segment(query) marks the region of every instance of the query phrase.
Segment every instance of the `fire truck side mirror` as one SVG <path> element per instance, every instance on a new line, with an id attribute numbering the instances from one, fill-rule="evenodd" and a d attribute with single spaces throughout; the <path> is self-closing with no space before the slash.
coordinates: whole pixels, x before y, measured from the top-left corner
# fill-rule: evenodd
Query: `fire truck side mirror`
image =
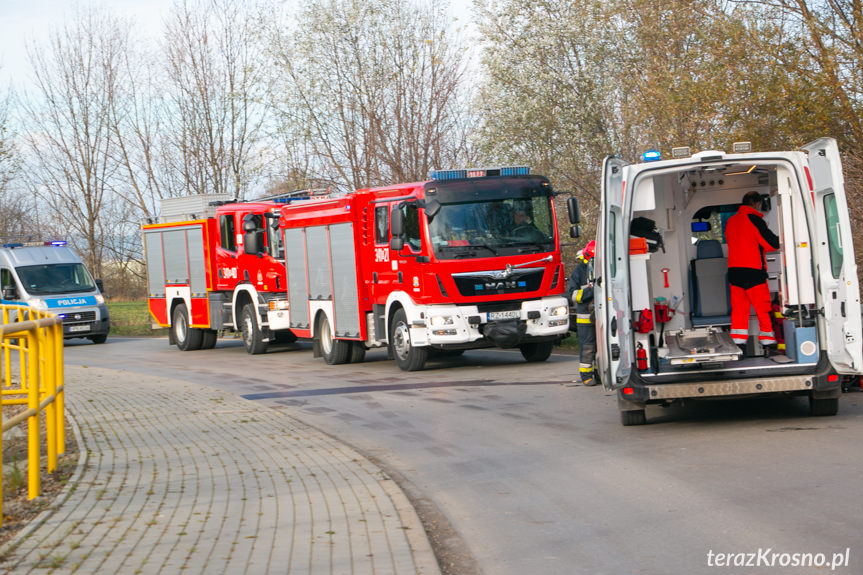
<path id="1" fill-rule="evenodd" d="M 580 228 L 577 224 L 570 226 L 570 237 L 573 238 L 579 238 L 580 236 Z"/>
<path id="2" fill-rule="evenodd" d="M 440 202 L 433 198 L 429 199 L 426 199 L 423 205 L 426 215 L 430 222 L 440 210 L 441 206 Z"/>
<path id="3" fill-rule="evenodd" d="M 390 224 L 390 229 L 392 238 L 404 238 L 404 213 L 400 210 L 400 205 L 395 205 L 391 211 Z"/>
<path id="4" fill-rule="evenodd" d="M 253 232 L 257 230 L 256 222 L 248 215 L 243 219 L 243 224 L 242 224 L 244 232 Z"/>
<path id="5" fill-rule="evenodd" d="M 244 253 L 247 255 L 259 255 L 262 250 L 263 238 L 263 232 L 259 231 L 249 231 L 244 234 Z"/>
<path id="6" fill-rule="evenodd" d="M 392 237 L 390 241 L 390 248 L 395 251 L 399 251 L 403 249 L 404 245 L 404 239 L 401 237 Z"/>
<path id="7" fill-rule="evenodd" d="M 576 224 L 580 223 L 580 211 L 578 202 L 577 198 L 571 196 L 567 198 L 567 205 L 568 217 L 571 224 Z M 577 237 L 576 235 L 571 237 Z"/>

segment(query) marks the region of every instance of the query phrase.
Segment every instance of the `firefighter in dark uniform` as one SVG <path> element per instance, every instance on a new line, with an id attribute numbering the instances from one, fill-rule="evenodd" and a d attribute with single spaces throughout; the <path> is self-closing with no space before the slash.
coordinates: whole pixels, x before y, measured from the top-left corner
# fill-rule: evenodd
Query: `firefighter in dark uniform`
<path id="1" fill-rule="evenodd" d="M 769 346 L 777 344 L 771 320 L 772 304 L 767 282 L 767 273 L 764 255 L 766 251 L 772 251 L 779 248 L 779 239 L 768 227 L 759 208 L 762 202 L 762 196 L 757 192 L 753 191 L 745 194 L 738 212 L 727 221 L 725 232 L 728 249 L 728 280 L 730 285 L 731 307 L 731 337 L 738 346 L 745 346 L 749 335 L 749 325 L 750 305 L 755 311 L 758 320 L 760 333 L 757 338 L 762 345 Z"/>
<path id="2" fill-rule="evenodd" d="M 578 254 L 577 262 L 569 281 L 569 298 L 576 311 L 576 329 L 580 347 L 579 370 L 581 383 L 586 386 L 592 386 L 597 384 L 594 374 L 594 362 L 596 350 L 595 320 L 593 298 L 593 258 L 595 254 L 595 241 L 590 241 Z"/>

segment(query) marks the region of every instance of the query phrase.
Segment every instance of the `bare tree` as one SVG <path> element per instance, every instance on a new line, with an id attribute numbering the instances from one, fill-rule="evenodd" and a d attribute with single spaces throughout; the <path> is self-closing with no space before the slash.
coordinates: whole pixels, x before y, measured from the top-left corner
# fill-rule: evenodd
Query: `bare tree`
<path id="1" fill-rule="evenodd" d="M 41 202 L 48 206 L 62 227 L 70 234 L 70 241 L 80 245 L 86 262 L 97 275 L 101 275 L 104 252 L 102 239 L 106 232 L 103 216 L 118 168 L 114 150 L 117 142 L 112 124 L 112 114 L 118 92 L 120 63 L 127 41 L 128 27 L 104 12 L 90 8 L 78 14 L 76 18 L 51 35 L 46 46 L 29 45 L 28 55 L 35 75 L 35 92 L 23 105 L 28 125 L 27 144 L 35 166 L 28 170 L 32 185 Z"/>
<path id="2" fill-rule="evenodd" d="M 172 134 L 170 140 L 175 156 L 175 164 L 168 167 L 183 175 L 186 194 L 226 193 L 241 199 L 255 174 L 254 153 L 260 137 L 265 108 L 260 104 L 263 85 L 253 26 L 254 20 L 242 0 L 180 0 L 175 5 L 165 35 L 170 85 Z"/>
<path id="3" fill-rule="evenodd" d="M 14 134 L 11 127 L 11 94 L 7 93 L 0 98 L 0 239 L 26 235 L 28 231 L 28 206 L 24 195 L 14 188 L 14 183 L 20 175 L 20 159 L 14 143 Z"/>
<path id="4" fill-rule="evenodd" d="M 452 165 L 466 149 L 466 124 L 459 110 L 464 70 L 461 46 L 448 31 L 445 6 L 436 1 L 422 5 L 400 0 L 314 0 L 307 3 L 294 28 L 286 27 L 276 30 L 271 43 L 279 74 L 270 92 L 275 108 L 279 110 L 280 129 L 296 142 L 307 142 L 314 158 L 311 168 L 351 189 L 396 181 L 422 180 L 431 168 Z"/>

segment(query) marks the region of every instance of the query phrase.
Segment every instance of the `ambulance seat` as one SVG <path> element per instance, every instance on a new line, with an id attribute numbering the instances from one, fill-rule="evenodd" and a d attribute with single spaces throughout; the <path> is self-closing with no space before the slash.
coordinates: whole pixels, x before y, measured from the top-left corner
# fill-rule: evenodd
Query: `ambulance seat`
<path id="1" fill-rule="evenodd" d="M 696 258 L 690 262 L 690 284 L 691 322 L 694 327 L 720 325 L 730 325 L 731 321 L 730 296 L 727 275 L 728 265 L 723 253 L 721 243 L 717 240 L 699 240 L 696 244 Z"/>

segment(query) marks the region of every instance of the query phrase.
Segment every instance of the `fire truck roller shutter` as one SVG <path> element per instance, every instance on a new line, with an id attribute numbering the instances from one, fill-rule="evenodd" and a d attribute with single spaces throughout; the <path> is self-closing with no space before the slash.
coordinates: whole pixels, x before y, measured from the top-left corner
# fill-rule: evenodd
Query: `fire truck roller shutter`
<path id="1" fill-rule="evenodd" d="M 186 241 L 186 229 L 172 229 L 164 231 L 162 235 L 164 251 L 165 275 L 167 284 L 189 284 L 189 266 Z"/>
<path id="2" fill-rule="evenodd" d="M 291 328 L 310 329 L 310 323 L 308 303 L 308 295 L 305 264 L 305 235 L 303 229 L 285 229 L 285 252 L 288 281 L 288 293 L 291 304 Z"/>
<path id="3" fill-rule="evenodd" d="M 360 316 L 357 285 L 356 253 L 354 243 L 353 224 L 349 222 L 330 226 L 329 230 L 335 317 L 335 333 L 336 337 L 360 338 Z"/>
<path id="4" fill-rule="evenodd" d="M 148 277 L 148 291 L 150 297 L 165 297 L 165 279 L 163 253 L 162 238 L 162 233 L 158 230 L 147 230 L 144 234 L 144 238 L 146 262 Z"/>
<path id="5" fill-rule="evenodd" d="M 325 226 L 306 228 L 306 242 L 308 273 L 309 300 L 332 300 L 332 292 L 330 266 L 327 230 Z"/>

